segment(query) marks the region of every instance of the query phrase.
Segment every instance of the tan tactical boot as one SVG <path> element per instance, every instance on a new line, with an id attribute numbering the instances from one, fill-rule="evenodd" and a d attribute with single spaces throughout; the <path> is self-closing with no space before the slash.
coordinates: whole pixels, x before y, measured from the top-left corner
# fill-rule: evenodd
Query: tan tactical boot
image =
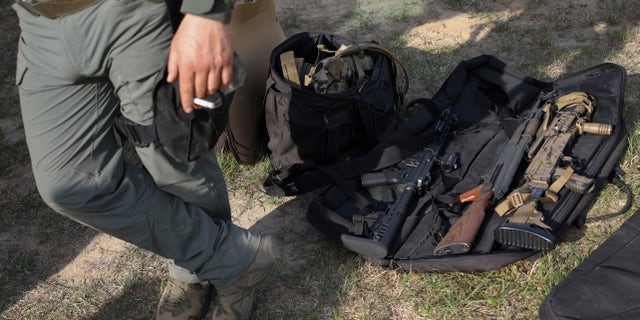
<path id="1" fill-rule="evenodd" d="M 280 244 L 274 239 L 270 237 L 263 237 L 260 242 L 256 255 L 244 274 L 234 283 L 230 286 L 226 288 L 216 288 L 217 298 L 217 303 L 212 313 L 212 319 L 219 320 L 232 320 L 246 319 L 251 315 L 253 307 L 256 290 L 265 285 L 273 276 L 281 258 L 281 251 Z"/>
<path id="2" fill-rule="evenodd" d="M 205 317 L 212 298 L 213 286 L 207 282 L 195 283 L 183 283 L 170 279 L 161 297 L 156 314 L 156 320 L 167 320 L 171 319 L 190 320 L 200 320 Z"/>

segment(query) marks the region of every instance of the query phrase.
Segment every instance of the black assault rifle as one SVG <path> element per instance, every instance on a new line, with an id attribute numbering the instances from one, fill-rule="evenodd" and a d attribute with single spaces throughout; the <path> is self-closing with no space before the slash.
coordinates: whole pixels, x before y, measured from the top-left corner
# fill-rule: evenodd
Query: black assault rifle
<path id="1" fill-rule="evenodd" d="M 400 197 L 395 202 L 388 205 L 384 213 L 380 214 L 370 228 L 365 226 L 364 237 L 350 234 L 342 234 L 341 240 L 344 247 L 363 256 L 369 257 L 382 258 L 386 257 L 399 232 L 403 226 L 409 212 L 408 208 L 414 197 L 422 195 L 432 179 L 430 172 L 434 164 L 441 164 L 442 170 L 452 170 L 456 168 L 457 162 L 455 155 L 448 155 L 442 160 L 438 156 L 452 130 L 456 120 L 449 107 L 444 110 L 437 123 L 435 128 L 440 134 L 430 147 L 423 150 L 420 159 L 416 165 L 397 173 L 384 172 L 364 174 L 362 180 L 362 186 L 372 186 L 388 184 L 397 184 L 403 187 Z"/>

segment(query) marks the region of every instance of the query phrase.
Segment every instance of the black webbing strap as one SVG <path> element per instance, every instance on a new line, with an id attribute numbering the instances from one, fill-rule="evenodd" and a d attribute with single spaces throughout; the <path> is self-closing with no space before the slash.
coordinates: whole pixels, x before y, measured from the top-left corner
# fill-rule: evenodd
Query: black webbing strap
<path id="1" fill-rule="evenodd" d="M 131 121 L 119 114 L 114 121 L 114 125 L 119 134 L 124 137 L 133 144 L 138 147 L 148 147 L 152 143 L 156 143 L 158 140 L 158 138 L 155 125 L 144 126 Z"/>
<path id="2" fill-rule="evenodd" d="M 584 213 L 579 219 L 578 225 L 582 225 L 586 222 L 590 222 L 601 221 L 613 218 L 623 214 L 627 212 L 632 206 L 634 197 L 629 185 L 622 180 L 622 178 L 625 174 L 624 170 L 623 170 L 617 163 L 609 177 L 611 183 L 617 187 L 625 196 L 626 200 L 622 208 L 621 208 L 615 212 L 609 213 L 602 216 L 586 218 L 586 210 Z"/>

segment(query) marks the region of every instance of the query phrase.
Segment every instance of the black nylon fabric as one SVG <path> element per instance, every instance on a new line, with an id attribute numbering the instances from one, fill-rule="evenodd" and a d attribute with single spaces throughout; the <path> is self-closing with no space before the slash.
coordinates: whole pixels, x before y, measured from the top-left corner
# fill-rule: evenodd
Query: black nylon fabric
<path id="1" fill-rule="evenodd" d="M 330 50 L 336 50 L 342 45 L 353 45 L 352 41 L 331 34 L 312 34 L 304 32 L 295 35 L 287 39 L 272 51 L 270 59 L 270 69 L 265 98 L 265 117 L 269 140 L 270 162 L 273 169 L 265 185 L 266 192 L 273 195 L 290 195 L 311 191 L 287 188 L 284 180 L 314 171 L 316 166 L 327 166 L 367 154 L 389 132 L 395 130 L 400 121 L 397 111 L 401 98 L 395 90 L 396 80 L 393 71 L 393 63 L 386 55 L 372 51 L 364 51 L 373 58 L 373 70 L 370 75 L 356 85 L 341 93 L 322 94 L 303 87 L 297 87 L 284 78 L 279 56 L 284 52 L 293 51 L 295 57 L 304 58 L 306 63 L 314 64 L 331 55 L 317 48 L 319 44 Z"/>
<path id="2" fill-rule="evenodd" d="M 120 115 L 114 121 L 116 128 L 121 136 L 137 146 L 146 147 L 151 143 L 156 143 L 164 149 L 168 154 L 179 162 L 187 163 L 196 160 L 213 148 L 218 138 L 227 127 L 229 106 L 233 98 L 233 92 L 221 96 L 223 100 L 221 106 L 215 109 L 197 109 L 188 115 L 182 108 L 180 100 L 178 82 L 170 84 L 163 80 L 157 85 L 154 95 L 154 124 L 147 126 L 139 125 Z"/>
<path id="3" fill-rule="evenodd" d="M 559 95 L 583 90 L 597 97 L 600 104 L 596 106 L 593 120 L 614 125 L 613 135 L 607 136 L 579 136 L 565 155 L 579 158 L 585 163 L 579 172 L 596 180 L 594 192 L 581 194 L 562 188 L 558 202 L 549 202 L 539 207 L 545 222 L 551 226 L 553 235 L 558 235 L 584 215 L 602 187 L 609 179 L 611 173 L 625 150 L 627 134 L 622 120 L 626 79 L 626 72 L 622 67 L 611 64 L 603 64 L 549 83 L 531 78 L 494 57 L 485 55 L 461 62 L 454 70 L 429 102 L 438 111 L 450 106 L 459 119 L 454 135 L 448 142 L 444 154 L 457 154 L 460 162 L 456 170 L 448 173 L 433 167 L 427 196 L 432 197 L 442 219 L 434 219 L 415 204 L 422 199 L 414 199 L 409 208 L 418 210 L 406 214 L 411 217 L 429 217 L 434 221 L 441 221 L 446 231 L 463 215 L 468 204 L 448 205 L 454 197 L 477 186 L 495 162 L 517 126 L 530 115 L 541 93 L 555 92 Z M 448 272 L 452 271 L 475 272 L 494 270 L 520 260 L 539 257 L 538 251 L 498 243 L 494 232 L 508 217 L 500 217 L 492 211 L 487 211 L 479 232 L 469 252 L 465 254 L 437 256 L 433 252 L 433 248 L 439 239 L 432 222 L 419 221 L 413 232 L 420 234 L 409 233 L 404 243 L 398 243 L 386 258 L 371 261 L 381 265 L 419 272 Z M 312 200 L 307 212 L 307 219 L 331 240 L 342 245 L 342 234 L 350 234 L 359 227 L 352 217 L 365 216 L 396 200 L 401 185 L 361 187 L 357 178 L 350 184 L 332 185 Z M 528 162 L 523 160 L 510 188 L 517 188 L 525 182 L 523 174 Z M 395 164 L 375 171 L 402 172 L 405 168 Z M 361 204 L 361 199 L 369 199 L 369 206 Z M 410 118 L 407 122 L 421 121 L 417 118 Z M 413 123 L 410 127 L 421 127 Z M 373 259 L 363 254 L 363 258 Z"/>
<path id="4" fill-rule="evenodd" d="M 159 86 L 156 92 L 155 101 L 156 105 L 154 118 L 159 144 L 173 157 L 183 162 L 188 162 L 196 160 L 213 148 L 218 138 L 224 131 L 227 125 L 229 108 L 233 96 L 233 92 L 226 95 L 222 95 L 223 103 L 221 107 L 214 109 L 196 109 L 190 114 L 185 113 L 181 106 L 179 94 L 178 82 L 168 84 L 163 81 Z"/>
<path id="5" fill-rule="evenodd" d="M 542 320 L 563 320 L 582 319 L 587 320 L 640 319 L 640 263 L 638 263 L 640 255 L 640 211 L 636 211 L 630 218 L 584 261 L 568 274 L 566 278 L 553 288 L 540 306 L 539 315 Z"/>

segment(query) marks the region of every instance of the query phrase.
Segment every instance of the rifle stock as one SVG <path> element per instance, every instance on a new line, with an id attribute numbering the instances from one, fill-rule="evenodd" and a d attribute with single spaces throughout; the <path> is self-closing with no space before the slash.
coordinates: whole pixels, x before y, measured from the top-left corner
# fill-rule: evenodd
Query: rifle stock
<path id="1" fill-rule="evenodd" d="M 343 246 L 348 249 L 361 255 L 379 258 L 383 258 L 387 256 L 396 236 L 403 224 L 408 211 L 409 204 L 417 191 L 413 188 L 406 188 L 403 192 L 400 199 L 395 203 L 389 205 L 383 214 L 378 227 L 374 230 L 373 238 L 368 238 L 360 237 L 348 234 L 342 234 L 341 239 Z"/>
<path id="2" fill-rule="evenodd" d="M 434 254 L 438 255 L 457 254 L 462 254 L 469 251 L 482 224 L 485 218 L 487 211 L 491 206 L 493 202 L 494 194 L 492 190 L 488 190 L 477 197 L 465 212 L 438 244 L 434 250 Z"/>

